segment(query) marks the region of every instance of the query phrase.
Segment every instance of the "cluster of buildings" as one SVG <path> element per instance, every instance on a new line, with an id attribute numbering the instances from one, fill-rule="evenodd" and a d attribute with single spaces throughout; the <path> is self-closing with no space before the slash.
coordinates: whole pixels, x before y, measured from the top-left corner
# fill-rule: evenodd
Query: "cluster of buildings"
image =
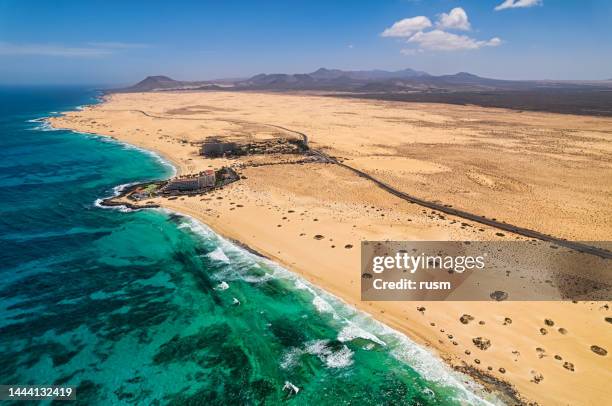
<path id="1" fill-rule="evenodd" d="M 248 143 L 238 144 L 234 142 L 227 142 L 215 137 L 209 137 L 203 142 L 200 154 L 208 158 L 229 157 L 234 157 L 247 155 L 270 154 L 301 154 L 309 151 L 305 141 L 296 139 L 290 139 L 282 138 L 254 141 Z"/>
<path id="2" fill-rule="evenodd" d="M 223 142 L 216 138 L 208 138 L 202 145 L 201 154 L 207 157 L 212 158 L 222 157 L 226 155 L 235 155 L 239 152 L 239 148 L 237 144 L 233 142 Z"/>
<path id="3" fill-rule="evenodd" d="M 182 192 L 195 191 L 215 187 L 216 183 L 216 175 L 214 170 L 207 170 L 194 177 L 184 178 L 180 178 L 172 180 L 164 187 L 164 191 L 177 191 Z"/>

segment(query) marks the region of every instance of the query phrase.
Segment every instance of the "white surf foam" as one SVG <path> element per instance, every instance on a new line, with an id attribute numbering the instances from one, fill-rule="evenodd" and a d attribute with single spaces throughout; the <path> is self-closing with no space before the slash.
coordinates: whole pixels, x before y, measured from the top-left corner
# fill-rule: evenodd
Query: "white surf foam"
<path id="1" fill-rule="evenodd" d="M 343 346 L 340 350 L 334 352 L 330 352 L 330 354 L 325 357 L 325 363 L 328 368 L 344 368 L 349 366 L 353 364 L 353 353 L 347 346 Z"/>
<path id="2" fill-rule="evenodd" d="M 347 367 L 353 364 L 353 353 L 345 344 L 339 351 L 333 351 L 329 346 L 329 340 L 315 340 L 306 344 L 305 352 L 316 356 L 329 368 L 342 368 Z"/>
<path id="3" fill-rule="evenodd" d="M 337 337 L 338 341 L 345 342 L 351 341 L 357 338 L 362 338 L 373 342 L 378 344 L 382 346 L 386 346 L 386 343 L 380 339 L 375 335 L 365 330 L 353 323 L 349 322 L 340 332 Z"/>
<path id="4" fill-rule="evenodd" d="M 300 290 L 305 290 L 311 293 L 313 296 L 312 304 L 319 313 L 330 313 L 335 319 L 339 319 L 338 314 L 334 310 L 333 306 L 326 300 L 321 296 L 312 288 L 299 279 L 295 279 L 294 284 L 295 287 Z"/>
<path id="5" fill-rule="evenodd" d="M 292 348 L 292 349 L 285 353 L 280 363 L 280 367 L 283 369 L 287 369 L 296 365 L 298 360 L 303 354 L 304 353 L 302 349 L 298 348 Z"/>
<path id="6" fill-rule="evenodd" d="M 315 296 L 312 302 L 315 307 L 319 313 L 335 313 L 331 305 L 321 297 L 319 296 Z"/>
<path id="7" fill-rule="evenodd" d="M 228 289 L 229 288 L 229 284 L 227 282 L 223 281 L 220 283 L 219 283 L 215 289 L 216 290 L 218 290 L 223 291 Z"/>
<path id="8" fill-rule="evenodd" d="M 297 394 L 300 390 L 301 389 L 290 382 L 289 381 L 285 381 L 285 383 L 282 389 L 285 391 L 289 392 L 291 394 Z"/>
<path id="9" fill-rule="evenodd" d="M 114 197 L 118 196 L 127 188 L 134 185 L 138 184 L 140 182 L 130 182 L 132 183 L 127 183 L 115 186 L 112 190 L 112 194 L 103 198 L 99 198 L 94 201 L 94 206 L 102 209 L 115 210 L 122 212 L 129 212 L 133 211 L 133 210 L 124 205 L 111 206 L 107 206 L 102 204 L 104 200 Z"/>
<path id="10" fill-rule="evenodd" d="M 303 348 L 293 348 L 284 354 L 280 364 L 281 368 L 286 369 L 296 366 L 300 358 L 305 354 L 313 355 L 320 359 L 325 365 L 328 368 L 344 368 L 353 364 L 353 357 L 354 353 L 345 345 L 337 351 L 332 350 L 329 346 L 329 340 L 313 340 L 305 344 Z"/>
<path id="11" fill-rule="evenodd" d="M 27 120 L 27 122 L 32 123 L 36 123 L 39 125 L 29 128 L 29 130 L 34 131 L 57 131 L 61 129 L 59 129 L 54 127 L 52 127 L 48 119 L 51 117 L 42 117 L 38 118 Z"/>
<path id="12" fill-rule="evenodd" d="M 219 247 L 207 255 L 209 258 L 214 260 L 226 263 L 230 263 L 230 259 L 226 256 L 225 252 Z"/>

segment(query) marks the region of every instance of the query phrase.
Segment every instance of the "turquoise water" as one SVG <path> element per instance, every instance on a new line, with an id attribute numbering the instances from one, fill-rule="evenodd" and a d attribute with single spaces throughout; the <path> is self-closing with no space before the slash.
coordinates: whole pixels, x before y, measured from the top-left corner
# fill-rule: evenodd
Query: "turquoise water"
<path id="1" fill-rule="evenodd" d="M 99 208 L 95 202 L 121 184 L 169 177 L 172 170 L 155 156 L 97 136 L 50 129 L 39 118 L 95 101 L 95 91 L 81 88 L 0 88 L 0 267 L 0 384 L 49 384 L 77 386 L 77 403 L 84 404 L 386 404 L 439 405 L 487 403 L 468 391 L 467 378 L 450 372 L 441 362 L 416 345 L 281 268 L 218 237 L 204 225 L 185 217 L 157 210 L 124 211 Z"/>

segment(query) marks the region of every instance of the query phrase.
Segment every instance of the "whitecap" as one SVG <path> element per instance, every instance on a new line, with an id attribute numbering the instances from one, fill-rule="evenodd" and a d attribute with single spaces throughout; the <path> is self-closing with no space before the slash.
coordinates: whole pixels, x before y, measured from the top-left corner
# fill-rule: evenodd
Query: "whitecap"
<path id="1" fill-rule="evenodd" d="M 292 349 L 285 353 L 280 363 L 280 367 L 283 369 L 287 369 L 296 365 L 299 359 L 304 353 L 304 351 L 299 348 L 292 348 Z"/>
<path id="2" fill-rule="evenodd" d="M 301 389 L 290 382 L 286 380 L 282 390 L 285 391 L 289 392 L 291 394 L 297 394 L 300 390 Z"/>
<path id="3" fill-rule="evenodd" d="M 207 255 L 209 258 L 218 261 L 226 263 L 230 263 L 230 260 L 225 253 L 219 246 L 215 250 L 208 254 Z"/>
<path id="4" fill-rule="evenodd" d="M 353 364 L 353 353 L 347 346 L 343 346 L 340 350 L 330 353 L 325 359 L 326 366 L 329 368 L 344 368 L 349 366 Z"/>
<path id="5" fill-rule="evenodd" d="M 215 290 L 219 290 L 221 291 L 225 290 L 229 288 L 229 284 L 226 283 L 228 282 L 222 281 L 223 282 L 219 283 L 215 289 Z"/>
<path id="6" fill-rule="evenodd" d="M 305 352 L 316 356 L 329 368 L 343 368 L 352 365 L 353 361 L 353 352 L 344 344 L 341 349 L 334 351 L 329 347 L 329 340 L 315 340 L 306 344 Z"/>
<path id="7" fill-rule="evenodd" d="M 351 341 L 357 338 L 362 338 L 373 342 L 378 344 L 382 346 L 386 346 L 386 343 L 380 339 L 375 335 L 361 328 L 353 323 L 349 322 L 349 324 L 342 328 L 342 329 L 336 338 L 340 341 L 343 342 Z"/>
<path id="8" fill-rule="evenodd" d="M 334 313 L 334 311 L 331 305 L 321 297 L 319 296 L 315 296 L 312 302 L 316 309 L 319 313 Z"/>

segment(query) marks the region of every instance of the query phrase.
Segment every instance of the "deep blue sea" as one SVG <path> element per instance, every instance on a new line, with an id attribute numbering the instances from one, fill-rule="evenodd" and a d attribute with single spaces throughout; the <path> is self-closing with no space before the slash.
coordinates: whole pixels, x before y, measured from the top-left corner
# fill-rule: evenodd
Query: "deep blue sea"
<path id="1" fill-rule="evenodd" d="M 67 385 L 77 387 L 77 404 L 187 404 L 191 405 L 276 404 L 314 405 L 365 404 L 449 405 L 454 404 L 487 404 L 472 393 L 475 388 L 465 376 L 454 374 L 436 358 L 406 338 L 365 316 L 287 271 L 220 238 L 207 227 L 188 218 L 158 210 L 132 211 L 100 208 L 95 201 L 111 194 L 118 185 L 172 176 L 172 168 L 152 154 L 94 135 L 49 129 L 43 118 L 95 102 L 97 91 L 87 88 L 49 87 L 0 89 L 0 384 Z"/>

